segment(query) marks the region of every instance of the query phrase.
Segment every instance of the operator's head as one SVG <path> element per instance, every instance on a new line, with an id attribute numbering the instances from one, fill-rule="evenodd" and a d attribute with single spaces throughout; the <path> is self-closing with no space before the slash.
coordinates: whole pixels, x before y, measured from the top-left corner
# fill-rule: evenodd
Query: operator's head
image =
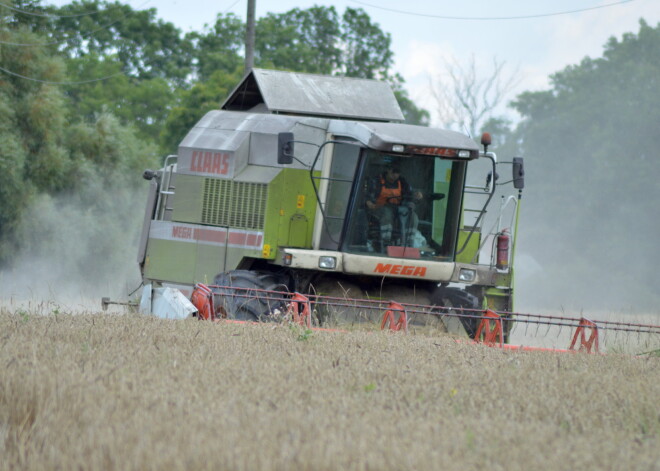
<path id="1" fill-rule="evenodd" d="M 386 179 L 391 182 L 392 182 L 396 181 L 399 177 L 401 172 L 400 173 L 400 168 L 398 165 L 394 164 L 390 164 L 387 168 L 386 175 Z"/>

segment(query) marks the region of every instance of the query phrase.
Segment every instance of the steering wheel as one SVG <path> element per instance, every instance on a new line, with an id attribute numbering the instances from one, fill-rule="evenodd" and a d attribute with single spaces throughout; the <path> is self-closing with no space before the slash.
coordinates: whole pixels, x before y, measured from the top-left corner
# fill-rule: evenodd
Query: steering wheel
<path id="1" fill-rule="evenodd" d="M 430 193 L 429 192 L 428 197 L 431 201 L 438 201 L 444 199 L 446 195 L 443 193 Z"/>
<path id="2" fill-rule="evenodd" d="M 393 196 L 395 197 L 390 197 L 386 199 L 386 203 L 388 204 L 397 206 L 401 204 L 402 202 L 402 197 L 401 197 Z"/>

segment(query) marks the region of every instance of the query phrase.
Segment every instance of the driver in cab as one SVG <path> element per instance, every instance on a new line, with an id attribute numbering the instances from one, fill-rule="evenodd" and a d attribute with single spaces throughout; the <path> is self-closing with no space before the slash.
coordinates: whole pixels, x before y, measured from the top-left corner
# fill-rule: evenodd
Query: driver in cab
<path id="1" fill-rule="evenodd" d="M 417 230 L 418 218 L 413 209 L 415 201 L 421 200 L 423 196 L 420 191 L 414 191 L 410 185 L 401 174 L 400 166 L 390 163 L 384 173 L 369 180 L 367 185 L 366 206 L 370 216 L 378 220 L 380 232 L 380 250 L 384 250 L 386 246 L 392 245 L 392 240 L 395 218 L 402 216 L 409 219 L 404 228 L 398 228 L 406 240 Z"/>

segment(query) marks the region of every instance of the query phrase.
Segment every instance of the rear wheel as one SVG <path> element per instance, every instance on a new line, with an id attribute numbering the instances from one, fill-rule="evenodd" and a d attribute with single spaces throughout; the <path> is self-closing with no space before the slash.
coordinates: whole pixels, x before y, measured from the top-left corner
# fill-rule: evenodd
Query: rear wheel
<path id="1" fill-rule="evenodd" d="M 285 314 L 287 301 L 285 294 L 279 293 L 264 293 L 263 290 L 284 292 L 288 290 L 285 279 L 273 273 L 244 270 L 234 270 L 221 273 L 215 277 L 214 282 L 218 287 L 213 288 L 215 309 L 217 316 L 232 319 L 254 321 L 262 321 L 273 320 L 278 313 Z M 230 289 L 232 288 L 244 288 L 242 289 Z"/>

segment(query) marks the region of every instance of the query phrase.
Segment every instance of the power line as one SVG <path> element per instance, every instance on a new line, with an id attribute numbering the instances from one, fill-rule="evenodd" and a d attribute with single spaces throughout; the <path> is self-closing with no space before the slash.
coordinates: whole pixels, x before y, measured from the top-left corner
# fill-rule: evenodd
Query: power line
<path id="1" fill-rule="evenodd" d="M 64 39 L 56 41 L 41 43 L 16 43 L 4 41 L 0 40 L 0 44 L 22 47 L 43 46 L 58 45 L 67 41 L 72 38 L 70 37 Z M 94 30 L 90 31 L 88 35 L 82 39 L 87 39 L 99 31 L 104 30 L 109 28 L 120 21 L 124 18 L 120 18 L 110 23 L 105 25 L 104 25 Z"/>
<path id="2" fill-rule="evenodd" d="M 110 23 L 109 23 L 89 32 L 86 37 L 81 38 L 83 39 L 87 39 L 96 33 L 100 31 L 105 30 L 109 28 L 115 24 L 120 22 L 126 18 L 130 14 L 137 12 L 139 8 L 141 8 L 151 2 L 151 0 L 146 0 L 134 10 L 121 15 L 120 17 Z M 16 43 L 5 41 L 0 40 L 0 44 L 21 47 L 46 46 L 62 44 L 72 38 L 70 37 L 61 40 L 43 43 Z M 94 13 L 100 13 L 103 11 L 98 11 Z M 60 18 L 66 18 L 65 16 Z M 105 12 L 106 10 L 102 10 Z"/>
<path id="3" fill-rule="evenodd" d="M 104 10 L 99 10 L 83 13 L 72 15 L 57 15 L 49 13 L 43 13 L 31 12 L 17 8 L 7 4 L 0 2 L 0 6 L 2 6 L 6 8 L 26 15 L 33 16 L 44 17 L 56 19 L 75 18 L 83 16 L 90 16 L 99 13 Z"/>
<path id="4" fill-rule="evenodd" d="M 27 80 L 40 83 L 58 85 L 77 85 L 90 83 L 102 81 L 116 76 L 123 75 L 123 72 L 119 72 L 108 76 L 98 78 L 81 81 L 50 81 L 38 79 L 22 75 L 4 68 L 0 66 L 0 71 L 1 71 L 7 74 Z"/>
<path id="5" fill-rule="evenodd" d="M 431 18 L 437 19 L 454 20 L 480 21 L 503 20 L 510 20 L 529 19 L 545 17 L 564 15 L 599 9 L 606 8 L 636 1 L 634 0 L 623 0 L 616 2 L 590 7 L 556 12 L 528 15 L 493 17 L 479 17 L 457 16 L 434 15 L 430 14 L 420 13 L 402 10 L 384 7 L 368 3 L 358 0 L 349 0 L 350 2 L 368 7 L 407 15 Z"/>
<path id="6" fill-rule="evenodd" d="M 235 5 L 240 1 L 242 0 L 236 0 L 226 9 L 221 13 L 224 14 L 225 14 L 231 10 Z"/>
<path id="7" fill-rule="evenodd" d="M 106 76 L 80 81 L 49 81 L 26 76 L 12 71 L 0 66 L 0 71 L 12 76 L 38 83 L 57 85 L 79 85 L 103 81 L 124 74 L 123 72 L 119 72 Z M 151 0 L 146 0 L 134 10 L 124 14 L 119 18 L 112 22 L 90 32 L 84 39 L 88 38 L 97 32 L 109 28 L 113 25 L 125 19 L 130 14 L 138 11 L 138 9 L 151 2 Z M 71 38 L 67 38 L 59 41 L 44 43 L 14 43 L 0 40 L 0 44 L 19 46 L 44 46 L 60 44 L 69 40 Z M 98 10 L 92 13 L 88 13 L 74 16 L 61 16 L 57 18 L 69 18 L 99 13 L 103 11 L 108 11 L 107 10 Z M 21 11 L 23 14 L 28 12 Z M 1 5 L 7 6 L 1 3 Z"/>

